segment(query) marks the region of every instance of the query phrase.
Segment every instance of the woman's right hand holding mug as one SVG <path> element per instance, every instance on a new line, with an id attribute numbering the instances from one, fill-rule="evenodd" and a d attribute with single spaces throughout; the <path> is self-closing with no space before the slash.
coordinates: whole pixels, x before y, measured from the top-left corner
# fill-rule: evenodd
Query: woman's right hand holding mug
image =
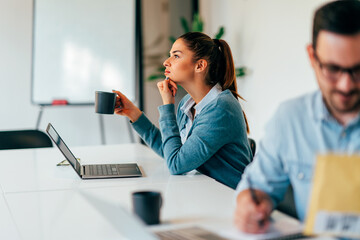
<path id="1" fill-rule="evenodd" d="M 115 114 L 116 114 L 128 117 L 131 122 L 133 122 L 137 121 L 142 114 L 142 111 L 137 107 L 124 95 L 121 92 L 113 90 L 112 92 L 116 93 L 118 95 L 116 96 L 115 111 L 114 109 Z"/>

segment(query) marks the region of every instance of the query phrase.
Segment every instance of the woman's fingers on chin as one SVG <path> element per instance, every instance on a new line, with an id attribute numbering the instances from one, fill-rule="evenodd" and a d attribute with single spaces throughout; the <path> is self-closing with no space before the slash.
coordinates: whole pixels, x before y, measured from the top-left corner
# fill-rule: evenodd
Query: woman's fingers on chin
<path id="1" fill-rule="evenodd" d="M 175 88 L 177 89 L 177 86 L 175 82 L 171 81 L 169 81 L 170 85 Z"/>

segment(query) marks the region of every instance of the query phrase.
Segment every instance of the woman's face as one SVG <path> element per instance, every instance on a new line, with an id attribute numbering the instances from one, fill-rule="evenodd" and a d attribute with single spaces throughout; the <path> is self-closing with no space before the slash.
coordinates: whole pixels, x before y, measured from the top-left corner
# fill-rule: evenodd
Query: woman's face
<path id="1" fill-rule="evenodd" d="M 173 45 L 170 51 L 170 57 L 162 63 L 166 67 L 165 72 L 165 76 L 177 83 L 180 84 L 186 81 L 190 81 L 194 78 L 195 68 L 195 64 L 192 59 L 193 59 L 193 54 L 187 47 L 182 39 L 177 39 Z"/>

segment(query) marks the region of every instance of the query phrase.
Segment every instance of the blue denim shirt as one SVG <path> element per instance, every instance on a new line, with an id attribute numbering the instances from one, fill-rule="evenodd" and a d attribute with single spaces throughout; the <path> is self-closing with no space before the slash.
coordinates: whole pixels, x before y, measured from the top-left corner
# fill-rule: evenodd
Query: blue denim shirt
<path id="1" fill-rule="evenodd" d="M 133 128 L 137 131 L 140 136 L 156 153 L 165 158 L 169 169 L 172 174 L 182 174 L 195 169 L 204 174 L 234 189 L 235 189 L 240 179 L 245 168 L 252 158 L 251 150 L 247 139 L 246 126 L 241 107 L 238 101 L 228 89 L 219 94 L 216 98 L 207 104 L 198 115 L 196 115 L 186 141 L 182 144 L 180 135 L 180 131 L 185 128 L 188 116 L 181 109 L 182 105 L 191 97 L 189 95 L 185 96 L 179 104 L 177 115 L 175 115 L 175 108 L 173 104 L 163 105 L 159 107 L 160 116 L 159 121 L 160 130 L 151 123 L 143 113 L 138 120 L 132 124 Z"/>
<path id="2" fill-rule="evenodd" d="M 293 185 L 296 210 L 301 221 L 305 219 L 311 187 L 314 166 L 316 158 L 316 154 L 330 152 L 352 154 L 360 152 L 360 114 L 345 127 L 338 123 L 332 116 L 327 109 L 323 101 L 322 95 L 320 91 L 316 92 L 294 99 L 282 104 L 268 124 L 264 138 L 261 140 L 253 162 L 248 167 L 243 175 L 243 179 L 237 187 L 237 194 L 248 187 L 247 178 L 251 178 L 253 188 L 261 190 L 269 194 L 275 206 L 282 199 L 290 182 Z"/>

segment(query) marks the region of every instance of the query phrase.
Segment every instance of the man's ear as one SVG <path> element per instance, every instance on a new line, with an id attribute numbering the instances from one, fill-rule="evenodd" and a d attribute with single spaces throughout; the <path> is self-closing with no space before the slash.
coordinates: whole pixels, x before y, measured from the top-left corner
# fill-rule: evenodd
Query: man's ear
<path id="1" fill-rule="evenodd" d="M 315 51 L 313 47 L 313 44 L 309 43 L 311 44 L 308 44 L 306 49 L 307 49 L 308 56 L 312 67 L 314 68 L 315 66 L 315 61 L 316 63 L 315 56 Z"/>
<path id="2" fill-rule="evenodd" d="M 204 72 L 206 70 L 208 62 L 207 64 L 207 61 L 205 59 L 202 59 L 198 60 L 195 66 L 195 72 Z"/>

